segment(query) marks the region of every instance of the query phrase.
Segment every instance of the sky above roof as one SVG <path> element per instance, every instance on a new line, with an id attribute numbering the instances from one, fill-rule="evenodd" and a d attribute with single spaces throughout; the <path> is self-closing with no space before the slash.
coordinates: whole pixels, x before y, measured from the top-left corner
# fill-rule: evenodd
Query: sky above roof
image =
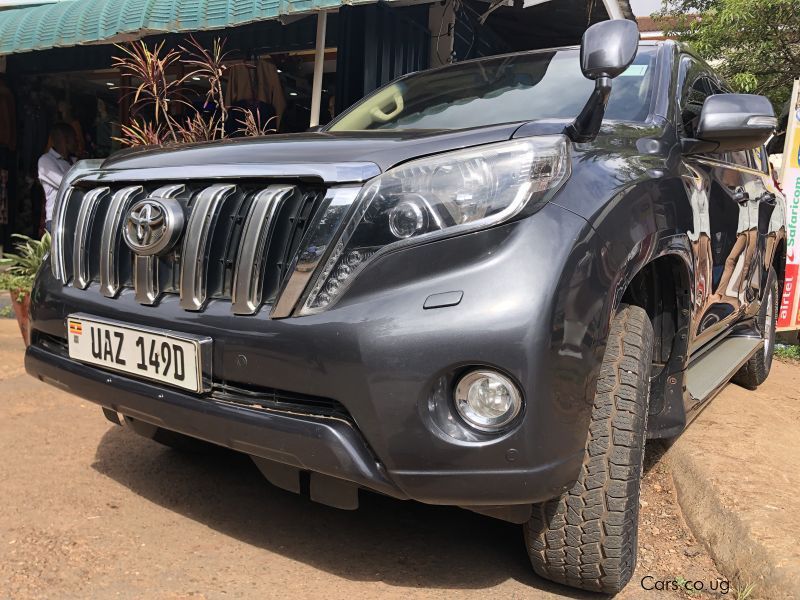
<path id="1" fill-rule="evenodd" d="M 648 16 L 661 9 L 662 1 L 660 0 L 631 0 L 631 8 L 636 16 Z"/>

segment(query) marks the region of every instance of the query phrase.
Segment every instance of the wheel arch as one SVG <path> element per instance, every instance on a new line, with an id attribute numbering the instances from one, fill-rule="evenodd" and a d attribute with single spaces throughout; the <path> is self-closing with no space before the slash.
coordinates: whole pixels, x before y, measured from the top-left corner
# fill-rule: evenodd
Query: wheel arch
<path id="1" fill-rule="evenodd" d="M 683 391 L 694 296 L 693 273 L 691 252 L 684 236 L 673 236 L 648 245 L 655 250 L 640 260 L 631 260 L 623 271 L 625 275 L 620 279 L 612 314 L 616 312 L 620 304 L 639 306 L 649 315 L 654 331 L 648 435 L 652 438 L 672 437 L 682 431 L 686 423 Z"/>

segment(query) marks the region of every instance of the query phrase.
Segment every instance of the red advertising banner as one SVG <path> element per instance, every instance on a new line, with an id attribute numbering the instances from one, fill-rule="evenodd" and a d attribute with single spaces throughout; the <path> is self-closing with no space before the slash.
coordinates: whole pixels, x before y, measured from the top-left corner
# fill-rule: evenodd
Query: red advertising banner
<path id="1" fill-rule="evenodd" d="M 777 326 L 779 330 L 794 330 L 800 328 L 800 295 L 797 278 L 800 271 L 800 80 L 795 80 L 790 110 L 783 156 L 783 165 L 780 179 L 783 193 L 786 200 L 786 265 L 784 289 Z"/>
<path id="2" fill-rule="evenodd" d="M 788 263 L 786 267 L 784 287 L 778 318 L 777 327 L 791 329 L 794 315 L 793 308 L 795 304 L 797 281 L 799 266 L 795 264 Z"/>

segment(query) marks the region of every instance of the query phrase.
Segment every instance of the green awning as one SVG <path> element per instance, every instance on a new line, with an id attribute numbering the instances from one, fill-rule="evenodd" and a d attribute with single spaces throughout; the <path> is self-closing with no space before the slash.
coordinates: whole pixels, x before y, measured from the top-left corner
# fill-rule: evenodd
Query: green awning
<path id="1" fill-rule="evenodd" d="M 345 2 L 341 0 L 64 0 L 53 4 L 15 8 L 0 11 L 0 55 L 25 52 L 50 48 L 128 41 L 150 35 L 175 32 L 209 30 L 241 25 L 255 21 L 302 14 L 327 9 L 337 8 Z"/>

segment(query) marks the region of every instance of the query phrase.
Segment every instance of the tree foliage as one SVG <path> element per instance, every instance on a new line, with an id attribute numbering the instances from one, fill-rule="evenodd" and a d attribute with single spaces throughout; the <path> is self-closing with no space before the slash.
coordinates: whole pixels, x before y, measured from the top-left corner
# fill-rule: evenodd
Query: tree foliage
<path id="1" fill-rule="evenodd" d="M 779 112 L 790 96 L 793 80 L 800 76 L 800 0 L 664 0 L 664 6 L 660 14 L 665 32 L 670 36 L 690 43 L 701 56 L 714 65 L 735 89 L 742 92 L 763 94 L 770 97 Z"/>

